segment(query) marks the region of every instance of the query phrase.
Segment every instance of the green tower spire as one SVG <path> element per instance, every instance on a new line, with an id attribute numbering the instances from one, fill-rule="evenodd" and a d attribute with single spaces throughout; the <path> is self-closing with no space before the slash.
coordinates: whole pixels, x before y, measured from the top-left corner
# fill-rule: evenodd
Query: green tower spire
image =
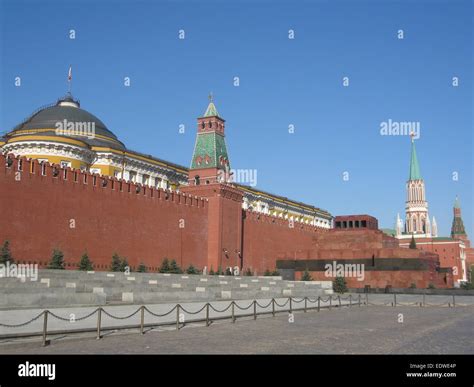
<path id="1" fill-rule="evenodd" d="M 209 104 L 205 112 L 203 117 L 212 117 L 214 116 L 219 117 L 219 115 L 216 107 L 213 102 L 213 96 L 212 91 L 209 95 Z"/>
<path id="2" fill-rule="evenodd" d="M 412 132 L 411 136 L 411 140 L 412 144 L 411 149 L 411 158 L 410 163 L 409 180 L 422 180 L 420 169 L 417 157 L 415 145 L 414 140 L 414 136 Z"/>
<path id="3" fill-rule="evenodd" d="M 225 121 L 220 117 L 214 104 L 212 94 L 209 95 L 209 104 L 204 115 L 198 119 L 198 131 L 190 169 L 192 170 L 199 169 L 205 169 L 214 168 L 220 170 L 230 169 L 229 157 L 228 156 L 224 133 Z"/>
<path id="4" fill-rule="evenodd" d="M 466 233 L 461 214 L 461 209 L 459 200 L 457 196 L 456 197 L 453 208 L 453 213 L 454 213 L 452 225 L 451 230 L 451 235 L 453 238 L 457 238 L 466 236 Z"/>

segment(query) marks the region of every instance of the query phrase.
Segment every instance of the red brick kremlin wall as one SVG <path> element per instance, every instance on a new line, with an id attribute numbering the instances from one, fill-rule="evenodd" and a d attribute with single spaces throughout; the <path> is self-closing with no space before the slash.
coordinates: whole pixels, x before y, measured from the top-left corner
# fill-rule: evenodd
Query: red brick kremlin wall
<path id="1" fill-rule="evenodd" d="M 4 156 L 0 156 L 0 244 L 5 240 L 10 241 L 13 256 L 16 260 L 47 265 L 54 248 L 58 248 L 64 253 L 68 268 L 75 268 L 71 264 L 78 263 L 82 254 L 87 251 L 97 270 L 106 270 L 110 267 L 112 254 L 116 252 L 127 258 L 130 265 L 136 267 L 142 262 L 153 270 L 157 269 L 164 257 L 177 260 L 180 265 L 186 267 L 191 263 L 199 267 L 207 265 L 207 238 L 208 200 L 156 189 L 145 188 L 137 185 L 69 169 L 59 169 L 58 177 L 53 177 L 53 167 L 45 163 L 42 176 L 42 166 L 36 161 L 22 159 L 22 171 L 18 171 L 18 159 L 13 159 L 13 165 L 6 169 Z M 108 185 L 102 187 L 104 180 Z"/>
<path id="2" fill-rule="evenodd" d="M 241 191 L 229 185 L 217 184 L 185 187 L 181 193 L 171 192 L 72 170 L 12 157 L 13 164 L 7 168 L 4 156 L 0 156 L 0 243 L 8 239 L 11 243 L 12 254 L 17 261 L 46 265 L 55 247 L 64 253 L 68 268 L 74 268 L 83 253 L 87 251 L 97 270 L 109 270 L 113 252 L 126 257 L 130 265 L 136 268 L 141 261 L 152 271 L 156 271 L 165 257 L 176 260 L 181 267 L 188 267 L 190 263 L 199 268 L 238 266 L 243 256 L 243 267 L 261 274 L 267 269 L 274 270 L 277 266 L 277 259 L 315 260 L 351 258 L 369 258 L 376 251 L 376 258 L 428 259 L 431 263 L 422 270 L 391 272 L 376 270 L 366 274 L 366 281 L 355 284 L 361 287 L 368 284 L 376 288 L 394 280 L 393 287 L 409 286 L 413 282 L 420 281 L 417 287 L 426 286 L 430 282 L 441 288 L 443 278 L 434 273 L 438 255 L 398 248 L 395 238 L 385 237 L 377 230 L 358 230 L 354 236 L 351 231 L 327 230 L 296 222 L 291 227 L 287 220 L 241 210 Z M 325 277 L 319 278 L 320 273 L 314 271 L 314 278 L 331 280 Z M 301 272 L 296 270 L 297 279 Z"/>
<path id="3" fill-rule="evenodd" d="M 300 249 L 309 249 L 313 247 L 317 235 L 327 233 L 326 229 L 316 227 L 305 224 L 294 222 L 291 228 L 288 220 L 245 210 L 244 215 L 243 229 L 244 241 L 244 266 L 251 268 L 253 272 L 263 273 L 267 269 L 271 271 L 276 270 L 276 258 L 284 251 Z"/>
<path id="4" fill-rule="evenodd" d="M 425 251 L 437 254 L 439 257 L 441 267 L 453 268 L 453 278 L 455 281 L 462 280 L 463 276 L 462 262 L 460 257 L 461 255 L 459 243 L 457 240 L 452 241 L 446 240 L 447 241 L 431 238 L 417 238 L 416 243 L 419 250 Z M 408 247 L 410 242 L 409 239 L 399 243 L 404 247 Z M 466 264 L 467 271 L 469 269 L 467 264 Z"/>
<path id="5" fill-rule="evenodd" d="M 327 232 L 327 230 L 296 222 L 291 228 L 287 220 L 241 210 L 242 192 L 228 185 L 216 184 L 183 187 L 181 194 L 145 187 L 140 185 L 51 165 L 47 163 L 40 165 L 38 161 L 10 156 L 14 163 L 7 169 L 4 156 L 0 156 L 0 199 L 2 215 L 0 219 L 0 243 L 8 239 L 11 243 L 12 255 L 20 262 L 35 262 L 44 266 L 48 263 L 53 249 L 58 248 L 64 253 L 68 268 L 73 269 L 78 263 L 82 254 L 87 251 L 97 270 L 106 270 L 110 267 L 112 254 L 116 252 L 128 259 L 128 263 L 135 268 L 142 262 L 153 271 L 157 270 L 164 258 L 175 259 L 179 265 L 186 268 L 191 264 L 201 269 L 205 266 L 212 269 L 240 266 L 251 269 L 252 273 L 262 274 L 266 269 L 275 270 L 277 254 L 293 246 L 300 248 L 311 248 L 315 234 Z M 58 170 L 58 175 L 53 178 L 53 169 Z M 21 159 L 21 171 L 17 170 Z M 179 228 L 180 222 L 184 222 L 183 228 Z"/>

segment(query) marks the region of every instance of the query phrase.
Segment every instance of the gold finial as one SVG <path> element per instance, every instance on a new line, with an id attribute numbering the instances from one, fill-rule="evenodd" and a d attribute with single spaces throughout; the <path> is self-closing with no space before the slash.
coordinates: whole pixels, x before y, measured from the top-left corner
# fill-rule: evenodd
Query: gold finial
<path id="1" fill-rule="evenodd" d="M 414 142 L 415 134 L 413 131 L 411 133 L 410 131 L 411 142 L 413 143 Z"/>
<path id="2" fill-rule="evenodd" d="M 212 103 L 213 101 L 213 94 L 214 93 L 210 92 L 208 98 L 209 98 L 209 102 Z"/>

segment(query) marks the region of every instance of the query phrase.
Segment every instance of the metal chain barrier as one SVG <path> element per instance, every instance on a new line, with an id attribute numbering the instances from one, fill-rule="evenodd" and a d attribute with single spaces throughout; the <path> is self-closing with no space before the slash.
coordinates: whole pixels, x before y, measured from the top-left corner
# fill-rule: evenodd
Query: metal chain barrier
<path id="1" fill-rule="evenodd" d="M 421 303 L 417 302 L 407 303 L 397 302 L 397 306 L 417 306 Z"/>
<path id="2" fill-rule="evenodd" d="M 180 309 L 184 311 L 186 313 L 191 315 L 195 315 L 201 313 L 207 306 L 207 304 L 205 304 L 202 308 L 197 311 L 193 312 L 191 312 L 187 310 L 182 306 L 180 304 Z M 174 310 L 169 311 L 171 312 Z M 227 307 L 226 311 L 228 309 Z M 230 305 L 229 306 L 230 308 Z"/>
<path id="3" fill-rule="evenodd" d="M 162 314 L 158 314 L 153 312 L 145 306 L 144 309 L 150 314 L 155 317 L 164 317 L 172 313 L 177 307 L 177 305 L 175 305 L 171 310 L 166 313 Z"/>
<path id="4" fill-rule="evenodd" d="M 239 306 L 236 302 L 235 305 L 238 309 L 243 310 L 247 310 L 253 306 L 254 304 L 252 301 L 248 306 L 244 308 Z"/>
<path id="5" fill-rule="evenodd" d="M 257 301 L 256 300 L 256 305 L 263 309 L 266 309 L 272 305 L 272 301 L 271 301 L 265 306 L 259 305 L 261 304 Z"/>
<path id="6" fill-rule="evenodd" d="M 293 302 L 295 303 L 299 303 L 304 302 L 305 298 L 301 298 L 300 300 L 295 299 L 297 298 L 292 298 Z"/>
<path id="7" fill-rule="evenodd" d="M 449 302 L 444 302 L 446 303 L 438 304 L 432 304 L 426 303 L 423 305 L 429 307 L 444 306 L 449 306 L 449 308 L 452 304 Z"/>
<path id="8" fill-rule="evenodd" d="M 113 319 L 119 320 L 123 320 L 128 319 L 132 317 L 138 313 L 141 309 L 141 307 L 134 312 L 129 315 L 121 317 L 122 316 L 114 316 L 108 312 L 104 309 L 102 309 L 102 312 L 109 317 Z"/>
<path id="9" fill-rule="evenodd" d="M 209 302 L 205 304 L 199 309 L 195 311 L 189 311 L 178 303 L 167 312 L 161 314 L 151 311 L 147 306 L 141 306 L 135 311 L 125 316 L 115 316 L 101 307 L 100 307 L 81 317 L 73 319 L 75 322 L 85 320 L 97 314 L 97 338 L 101 339 L 101 315 L 102 313 L 111 318 L 117 320 L 125 320 L 131 318 L 141 311 L 140 328 L 140 333 L 144 335 L 145 319 L 145 311 L 155 317 L 165 317 L 176 311 L 176 322 L 156 323 L 150 323 L 146 325 L 149 326 L 176 324 L 176 329 L 180 330 L 180 311 L 192 315 L 196 315 L 206 310 L 206 317 L 196 321 L 205 321 L 208 327 L 212 321 L 209 315 L 210 308 L 217 313 L 223 313 L 232 308 L 232 314 L 224 317 L 231 318 L 233 324 L 239 316 L 235 314 L 235 307 L 242 311 L 246 311 L 253 307 L 253 315 L 256 320 L 258 313 L 256 308 L 259 307 L 268 313 L 267 309 L 270 308 L 270 312 L 275 318 L 276 312 L 293 312 L 292 302 L 297 303 L 305 302 L 304 307 L 297 310 L 306 312 L 309 309 L 315 309 L 320 310 L 321 302 L 325 303 L 330 302 L 324 307 L 331 309 L 333 300 L 337 300 L 340 308 L 342 307 L 341 300 L 345 301 L 349 300 L 349 304 L 343 305 L 349 307 L 355 305 L 361 305 L 361 295 L 356 300 L 351 294 L 347 297 L 341 297 L 339 294 L 336 298 L 329 296 L 325 299 L 319 296 L 314 300 L 308 297 L 300 298 L 296 298 L 288 297 L 282 305 L 273 297 L 267 305 L 261 305 L 257 300 L 253 300 L 249 305 L 245 307 L 238 305 L 236 301 L 231 301 L 225 308 L 221 309 L 215 307 Z M 397 302 L 396 293 L 392 302 L 385 302 L 377 303 L 369 302 L 368 294 L 365 294 L 364 305 L 383 306 L 390 306 L 394 307 L 401 306 L 439 307 L 474 306 L 469 304 L 457 304 L 454 294 L 451 302 L 446 302 L 439 304 L 425 303 L 425 295 L 423 294 L 422 302 L 418 301 L 412 302 Z M 48 330 L 47 323 L 49 315 L 58 320 L 71 322 L 71 318 L 66 318 L 48 310 L 45 310 L 36 316 L 25 322 L 17 324 L 12 324 L 0 323 L 0 327 L 9 328 L 19 328 L 30 324 L 43 317 L 43 329 L 41 334 L 35 333 L 30 334 L 33 336 L 41 335 L 43 339 L 43 345 L 48 345 L 47 334 Z M 308 307 L 307 302 L 313 303 L 317 303 L 317 307 Z M 289 304 L 288 309 L 279 310 L 275 310 L 275 305 L 282 309 Z M 119 329 L 122 327 L 118 326 L 113 329 Z"/>
<path id="10" fill-rule="evenodd" d="M 82 317 L 78 318 L 74 318 L 74 320 L 75 322 L 84 320 L 92 316 L 98 312 L 99 308 L 96 309 L 90 313 Z M 59 320 L 64 321 L 70 322 L 71 320 L 71 318 L 65 318 L 55 314 L 54 312 L 50 311 L 49 310 L 49 314 L 53 317 Z"/>
<path id="11" fill-rule="evenodd" d="M 25 326 L 37 320 L 42 316 L 44 315 L 45 311 L 43 311 L 35 317 L 23 323 L 15 324 L 8 324 L 0 323 L 0 327 L 11 328 L 15 328 Z"/>
<path id="12" fill-rule="evenodd" d="M 275 299 L 275 304 L 279 307 L 284 307 L 288 304 L 290 299 L 287 299 L 283 305 L 280 305 Z"/>
<path id="13" fill-rule="evenodd" d="M 209 307 L 214 311 L 218 313 L 222 313 L 225 312 L 231 308 L 232 304 L 231 302 L 226 308 L 225 308 L 221 310 L 217 309 L 211 304 L 209 302 Z"/>

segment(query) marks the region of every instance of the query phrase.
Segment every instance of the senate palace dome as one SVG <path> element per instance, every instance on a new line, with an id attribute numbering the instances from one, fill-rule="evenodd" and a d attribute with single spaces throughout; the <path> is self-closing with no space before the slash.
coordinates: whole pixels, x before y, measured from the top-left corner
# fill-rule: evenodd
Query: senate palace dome
<path id="1" fill-rule="evenodd" d="M 50 136 L 59 137 L 56 141 L 61 141 L 61 137 L 78 140 L 83 142 L 90 146 L 97 146 L 108 147 L 119 150 L 124 150 L 125 146 L 117 138 L 105 125 L 102 121 L 92 114 L 85 110 L 80 108 L 80 103 L 73 98 L 71 94 L 67 94 L 65 97 L 61 98 L 53 105 L 41 108 L 32 114 L 25 120 L 14 128 L 10 135 L 18 138 L 24 135 L 28 135 L 33 134 L 46 137 Z M 65 126 L 65 122 L 73 125 L 69 129 Z"/>
<path id="2" fill-rule="evenodd" d="M 187 183 L 187 168 L 147 155 L 128 149 L 106 125 L 95 115 L 81 108 L 79 101 L 73 97 L 70 92 L 63 97 L 58 99 L 56 103 L 44 106 L 38 109 L 0 138 L 0 150 L 4 153 L 10 153 L 73 168 L 109 176 L 120 178 L 150 186 L 168 189 L 176 189 L 181 185 Z"/>

